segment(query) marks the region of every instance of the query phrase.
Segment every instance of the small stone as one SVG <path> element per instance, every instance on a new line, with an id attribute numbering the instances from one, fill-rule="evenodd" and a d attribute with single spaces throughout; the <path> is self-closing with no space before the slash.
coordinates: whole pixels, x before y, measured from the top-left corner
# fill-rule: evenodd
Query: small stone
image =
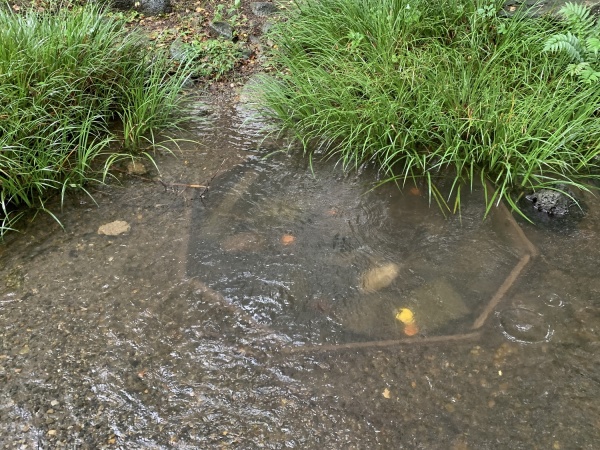
<path id="1" fill-rule="evenodd" d="M 130 231 L 130 226 L 127 222 L 118 220 L 113 222 L 105 224 L 99 227 L 98 234 L 102 235 L 113 236 L 119 235 Z"/>
<path id="2" fill-rule="evenodd" d="M 252 2 L 250 5 L 252 11 L 255 16 L 261 17 L 273 15 L 279 12 L 279 8 L 274 3 L 266 2 Z"/>
<path id="3" fill-rule="evenodd" d="M 48 437 L 49 436 L 56 436 L 57 434 L 57 430 L 53 429 L 52 429 L 47 432 Z"/>
<path id="4" fill-rule="evenodd" d="M 359 281 L 359 288 L 361 292 L 365 293 L 378 291 L 388 286 L 392 283 L 399 273 L 399 266 L 394 263 L 388 263 L 381 266 L 372 268 L 363 273 Z"/>
<path id="5" fill-rule="evenodd" d="M 29 431 L 30 429 L 31 428 L 27 425 L 25 425 L 21 427 L 21 432 L 25 433 Z"/>
<path id="6" fill-rule="evenodd" d="M 126 166 L 127 172 L 128 174 L 139 175 L 143 175 L 147 173 L 148 171 L 146 167 L 142 162 L 138 161 L 130 161 Z"/>
<path id="7" fill-rule="evenodd" d="M 59 405 L 59 401 L 56 400 L 52 400 L 50 404 L 52 405 L 50 406 L 57 407 L 55 406 Z"/>
<path id="8" fill-rule="evenodd" d="M 211 23 L 209 27 L 211 31 L 214 35 L 219 36 L 225 39 L 229 40 L 233 40 L 234 31 L 232 26 L 225 22 L 217 21 Z"/>
<path id="9" fill-rule="evenodd" d="M 19 352 L 20 355 L 24 355 L 29 353 L 30 351 L 29 346 L 25 344 Z"/>

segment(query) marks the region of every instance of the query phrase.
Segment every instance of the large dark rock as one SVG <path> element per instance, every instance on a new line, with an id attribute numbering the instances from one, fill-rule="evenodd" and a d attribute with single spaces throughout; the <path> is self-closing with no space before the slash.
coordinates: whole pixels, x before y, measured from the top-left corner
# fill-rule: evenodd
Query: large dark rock
<path id="1" fill-rule="evenodd" d="M 568 214 L 571 207 L 576 204 L 570 192 L 563 187 L 557 187 L 561 190 L 542 189 L 526 196 L 526 199 L 530 201 L 535 209 L 552 216 L 564 216 Z"/>
<path id="2" fill-rule="evenodd" d="M 170 0 L 112 0 L 111 4 L 114 8 L 124 10 L 136 10 L 142 14 L 152 16 L 167 13 L 171 11 L 171 7 Z"/>

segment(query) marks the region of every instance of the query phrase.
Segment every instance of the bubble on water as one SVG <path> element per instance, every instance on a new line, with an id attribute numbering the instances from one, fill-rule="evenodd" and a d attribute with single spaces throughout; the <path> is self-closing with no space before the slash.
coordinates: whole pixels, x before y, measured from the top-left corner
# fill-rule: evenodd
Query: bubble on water
<path id="1" fill-rule="evenodd" d="M 499 319 L 503 334 L 511 341 L 522 343 L 537 343 L 549 341 L 554 332 L 542 314 L 522 307 L 518 307 L 504 310 L 499 313 Z"/>
<path id="2" fill-rule="evenodd" d="M 550 294 L 544 298 L 544 301 L 547 306 L 554 307 L 562 307 L 564 306 L 564 302 L 562 298 L 557 294 L 556 293 L 552 293 Z"/>

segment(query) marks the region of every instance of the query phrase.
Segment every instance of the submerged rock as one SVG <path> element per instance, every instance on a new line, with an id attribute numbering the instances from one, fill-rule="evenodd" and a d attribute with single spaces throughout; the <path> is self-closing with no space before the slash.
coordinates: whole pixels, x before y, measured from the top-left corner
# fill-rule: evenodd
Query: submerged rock
<path id="1" fill-rule="evenodd" d="M 263 237 L 253 232 L 242 232 L 231 236 L 226 237 L 221 243 L 221 248 L 227 252 L 239 252 L 256 251 L 263 247 L 265 241 Z"/>
<path id="2" fill-rule="evenodd" d="M 113 222 L 105 224 L 99 227 L 98 234 L 103 235 L 114 236 L 122 234 L 130 231 L 130 225 L 125 221 L 118 220 Z"/>
<path id="3" fill-rule="evenodd" d="M 359 281 L 359 287 L 360 291 L 366 293 L 378 291 L 390 285 L 398 275 L 399 271 L 399 266 L 394 263 L 387 263 L 387 264 L 377 267 L 371 269 L 362 274 Z"/>
<path id="4" fill-rule="evenodd" d="M 148 170 L 144 164 L 142 162 L 138 161 L 129 161 L 126 166 L 127 173 L 131 175 L 143 175 L 147 174 Z"/>
<path id="5" fill-rule="evenodd" d="M 471 312 L 462 297 L 450 283 L 444 277 L 424 285 L 412 292 L 409 297 L 413 300 L 416 321 L 425 328 L 429 330 L 433 330 L 442 327 L 452 321 L 468 316 Z"/>
<path id="6" fill-rule="evenodd" d="M 562 191 L 547 189 L 543 189 L 526 196 L 525 198 L 532 203 L 534 209 L 545 213 L 552 216 L 563 216 L 569 213 L 569 208 L 577 203 L 572 198 L 572 194 L 562 186 L 557 187 Z"/>

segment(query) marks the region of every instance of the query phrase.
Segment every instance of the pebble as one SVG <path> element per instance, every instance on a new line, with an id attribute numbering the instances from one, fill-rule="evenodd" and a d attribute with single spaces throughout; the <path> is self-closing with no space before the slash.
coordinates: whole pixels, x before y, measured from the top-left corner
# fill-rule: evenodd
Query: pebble
<path id="1" fill-rule="evenodd" d="M 361 275 L 359 282 L 359 289 L 363 292 L 373 292 L 378 291 L 390 285 L 398 275 L 399 271 L 399 266 L 394 263 L 388 263 L 381 266 L 372 268 Z"/>
<path id="2" fill-rule="evenodd" d="M 100 226 L 97 233 L 101 235 L 115 236 L 130 231 L 130 225 L 125 221 L 117 220 Z"/>
<path id="3" fill-rule="evenodd" d="M 139 175 L 145 175 L 148 171 L 148 170 L 145 165 L 141 162 L 137 161 L 131 161 L 126 165 L 126 169 L 128 174 Z"/>

